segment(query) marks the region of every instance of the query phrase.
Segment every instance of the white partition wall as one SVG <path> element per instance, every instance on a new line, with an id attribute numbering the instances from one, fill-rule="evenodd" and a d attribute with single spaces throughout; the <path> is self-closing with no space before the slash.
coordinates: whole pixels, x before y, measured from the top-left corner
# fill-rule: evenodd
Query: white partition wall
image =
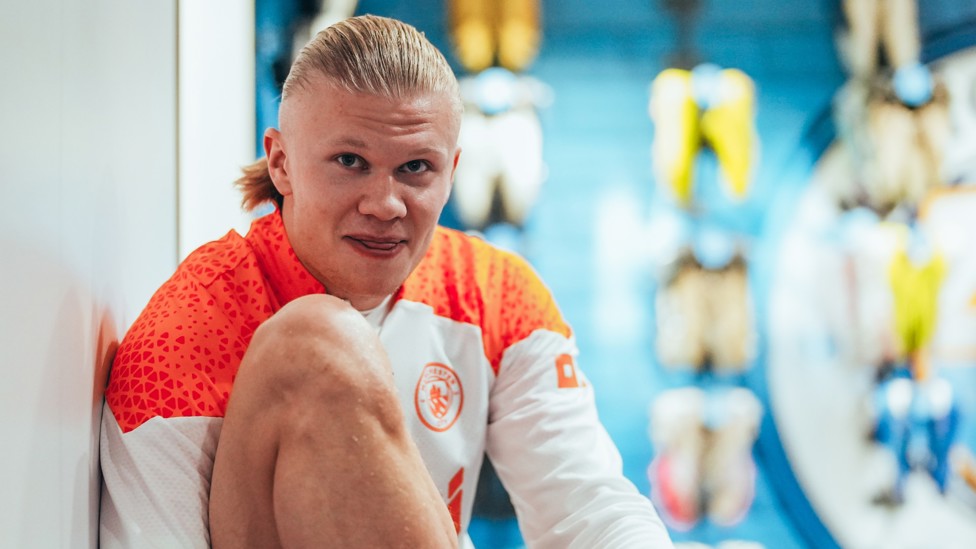
<path id="1" fill-rule="evenodd" d="M 255 160 L 254 2 L 250 0 L 205 0 L 179 2 L 179 208 L 179 250 L 181 259 L 201 244 L 221 237 L 232 227 L 245 234 L 251 218 L 240 209 L 241 195 L 232 184 L 240 175 L 240 168 Z"/>
<path id="2" fill-rule="evenodd" d="M 158 285 L 173 271 L 177 258 L 177 0 L 134 2 L 122 0 L 33 0 L 4 3 L 0 24 L 0 196 L 4 198 L 0 220 L 0 494 L 0 547 L 95 547 L 97 542 L 98 461 L 96 435 L 105 375 L 114 344 Z"/>

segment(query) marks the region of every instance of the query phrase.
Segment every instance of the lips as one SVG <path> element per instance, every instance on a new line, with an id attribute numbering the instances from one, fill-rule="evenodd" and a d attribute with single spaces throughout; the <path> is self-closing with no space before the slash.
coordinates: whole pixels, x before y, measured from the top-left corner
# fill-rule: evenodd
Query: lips
<path id="1" fill-rule="evenodd" d="M 353 243 L 355 247 L 367 253 L 380 254 L 388 254 L 397 251 L 400 247 L 406 243 L 406 240 L 392 237 L 387 237 L 367 235 L 351 235 L 346 238 Z"/>

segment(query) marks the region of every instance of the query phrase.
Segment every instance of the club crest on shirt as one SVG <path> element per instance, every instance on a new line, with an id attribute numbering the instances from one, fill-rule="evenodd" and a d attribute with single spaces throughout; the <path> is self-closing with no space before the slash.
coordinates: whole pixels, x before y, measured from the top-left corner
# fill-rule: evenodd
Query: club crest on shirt
<path id="1" fill-rule="evenodd" d="M 415 407 L 419 418 L 426 427 L 437 432 L 442 432 L 451 428 L 459 416 L 463 405 L 463 389 L 456 372 L 447 365 L 432 362 L 424 366 L 417 383 L 415 391 Z"/>

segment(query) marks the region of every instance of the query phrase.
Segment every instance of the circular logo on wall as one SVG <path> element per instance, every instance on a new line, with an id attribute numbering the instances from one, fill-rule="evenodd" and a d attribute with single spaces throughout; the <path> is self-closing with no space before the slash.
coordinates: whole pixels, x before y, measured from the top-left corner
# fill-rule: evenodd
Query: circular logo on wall
<path id="1" fill-rule="evenodd" d="M 421 373 L 415 391 L 415 407 L 419 418 L 426 427 L 434 431 L 441 432 L 448 430 L 456 421 L 461 411 L 463 403 L 463 390 L 459 379 L 455 371 L 446 365 L 438 363 L 427 363 Z"/>

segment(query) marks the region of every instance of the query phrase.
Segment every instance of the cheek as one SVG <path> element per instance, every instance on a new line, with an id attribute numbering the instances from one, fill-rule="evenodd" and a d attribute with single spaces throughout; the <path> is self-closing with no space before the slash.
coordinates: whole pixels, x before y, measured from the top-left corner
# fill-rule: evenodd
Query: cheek
<path id="1" fill-rule="evenodd" d="M 295 192 L 296 203 L 306 214 L 317 218 L 328 217 L 334 212 L 341 210 L 340 205 L 345 203 L 345 199 L 335 188 L 319 183 L 313 183 L 302 186 L 300 191 Z"/>
<path id="2" fill-rule="evenodd" d="M 449 199 L 452 188 L 450 181 L 445 187 L 441 195 L 439 203 L 439 209 L 443 209 L 446 205 Z"/>
<path id="3" fill-rule="evenodd" d="M 419 200 L 415 201 L 414 206 L 416 214 L 415 217 L 422 222 L 433 224 L 438 220 L 441 213 L 447 202 L 449 194 L 442 191 L 432 191 Z"/>
<path id="4" fill-rule="evenodd" d="M 439 214 L 441 209 L 443 209 L 446 205 L 450 196 L 451 186 L 451 179 L 447 179 L 434 185 L 429 190 L 429 195 L 427 198 L 428 208 L 435 211 L 435 216 Z"/>

